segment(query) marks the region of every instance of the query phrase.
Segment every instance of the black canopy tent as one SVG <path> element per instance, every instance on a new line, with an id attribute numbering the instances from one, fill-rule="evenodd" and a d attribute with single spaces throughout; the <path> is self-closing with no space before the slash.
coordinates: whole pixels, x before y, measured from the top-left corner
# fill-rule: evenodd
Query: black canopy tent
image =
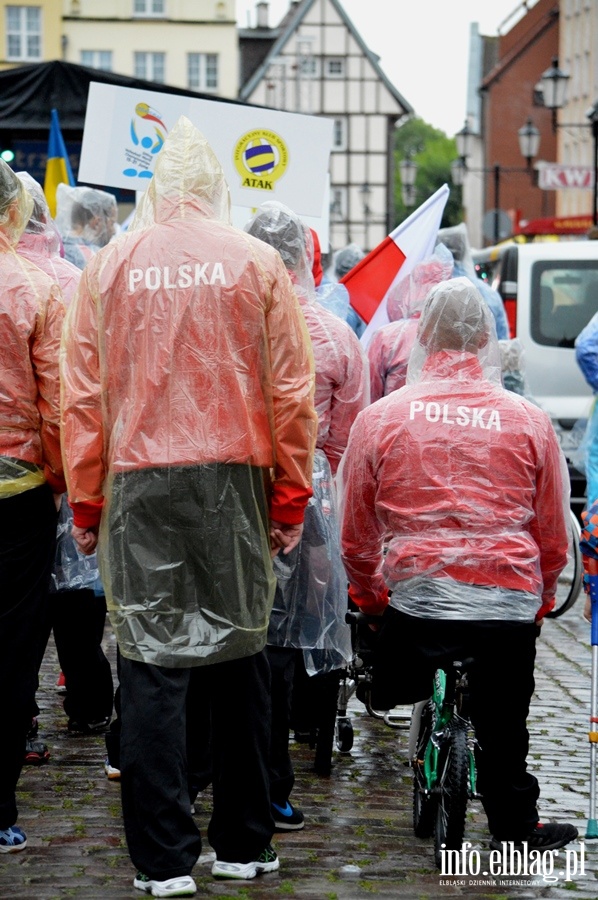
<path id="1" fill-rule="evenodd" d="M 90 82 L 95 82 L 209 100 L 246 106 L 253 105 L 239 101 L 139 79 L 61 61 L 52 61 L 0 71 L 0 151 L 7 149 L 14 151 L 15 159 L 11 165 L 17 171 L 26 170 L 37 180 L 43 183 L 45 171 L 51 112 L 52 108 L 57 109 L 61 128 L 75 179 L 77 178 L 89 87 Z"/>

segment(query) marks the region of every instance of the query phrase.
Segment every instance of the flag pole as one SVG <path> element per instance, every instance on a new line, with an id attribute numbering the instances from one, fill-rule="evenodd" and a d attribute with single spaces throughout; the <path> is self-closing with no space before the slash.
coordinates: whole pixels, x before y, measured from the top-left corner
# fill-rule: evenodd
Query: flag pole
<path id="1" fill-rule="evenodd" d="M 591 674 L 590 724 L 588 736 L 590 743 L 590 795 L 589 816 L 585 835 L 586 839 L 598 839 L 598 823 L 596 809 L 596 753 L 598 742 L 598 605 L 598 559 L 591 557 L 586 557 L 585 566 L 588 577 L 590 591 L 591 607 L 591 659 L 592 663 Z"/>

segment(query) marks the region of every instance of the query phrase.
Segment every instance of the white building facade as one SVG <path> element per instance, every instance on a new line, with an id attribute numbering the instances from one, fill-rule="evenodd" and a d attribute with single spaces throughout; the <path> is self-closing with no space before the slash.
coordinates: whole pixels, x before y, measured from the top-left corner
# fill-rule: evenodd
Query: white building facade
<path id="1" fill-rule="evenodd" d="M 239 73 L 235 0 L 63 0 L 63 57 L 65 61 L 155 82 L 230 98 L 237 97 Z"/>
<path id="2" fill-rule="evenodd" d="M 366 251 L 378 244 L 394 226 L 394 132 L 397 124 L 412 112 L 412 108 L 388 80 L 378 65 L 378 58 L 366 46 L 338 0 L 303 0 L 293 5 L 278 29 L 278 35 L 263 61 L 241 86 L 240 100 L 282 110 L 325 116 L 334 120 L 334 141 L 331 159 L 330 218 L 330 240 L 333 250 L 354 242 Z M 240 32 L 243 53 L 243 35 L 250 39 L 251 29 Z"/>

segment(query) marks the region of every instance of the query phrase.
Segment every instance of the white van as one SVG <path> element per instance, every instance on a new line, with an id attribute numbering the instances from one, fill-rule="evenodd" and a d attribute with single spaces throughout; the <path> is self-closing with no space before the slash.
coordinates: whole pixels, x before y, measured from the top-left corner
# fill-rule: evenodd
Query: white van
<path id="1" fill-rule="evenodd" d="M 594 397 L 576 362 L 574 344 L 576 337 L 598 310 L 598 241 L 587 240 L 512 244 L 501 252 L 493 284 L 504 299 L 512 335 L 521 339 L 525 353 L 525 371 L 530 393 L 551 417 L 566 456 L 574 449 L 581 433 L 573 427 L 578 420 L 587 418 Z M 585 484 L 570 467 L 572 483 L 572 502 L 581 502 Z"/>

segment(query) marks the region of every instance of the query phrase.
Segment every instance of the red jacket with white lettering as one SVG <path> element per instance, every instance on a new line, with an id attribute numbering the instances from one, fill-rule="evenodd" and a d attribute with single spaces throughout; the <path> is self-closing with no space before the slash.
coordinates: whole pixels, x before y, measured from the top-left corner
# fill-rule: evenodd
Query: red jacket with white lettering
<path id="1" fill-rule="evenodd" d="M 400 582 L 413 576 L 448 577 L 462 583 L 501 587 L 532 593 L 543 599 L 538 619 L 553 607 L 557 578 L 567 559 L 565 463 L 549 417 L 538 407 L 486 379 L 476 355 L 443 351 L 430 355 L 425 364 L 423 379 L 374 403 L 356 418 L 341 471 L 343 509 L 342 548 L 353 597 L 365 612 L 381 612 L 388 601 L 388 584 L 400 590 Z M 388 550 L 383 558 L 382 542 L 388 536 Z"/>

